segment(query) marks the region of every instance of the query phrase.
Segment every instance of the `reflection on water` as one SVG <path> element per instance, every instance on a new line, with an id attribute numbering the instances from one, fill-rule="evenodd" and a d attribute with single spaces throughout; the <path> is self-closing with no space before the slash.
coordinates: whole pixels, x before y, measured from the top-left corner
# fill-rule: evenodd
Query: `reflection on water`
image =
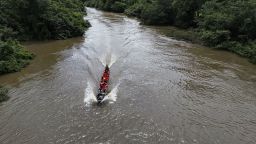
<path id="1" fill-rule="evenodd" d="M 58 41 L 26 44 L 31 51 L 38 55 L 31 65 L 21 72 L 0 77 L 0 83 L 13 84 L 19 83 L 18 87 L 13 87 L 10 92 L 11 99 L 0 106 L 0 143 L 6 144 L 35 143 L 43 144 L 49 143 L 152 143 L 217 144 L 231 143 L 236 144 L 246 143 L 251 144 L 256 143 L 256 90 L 256 66 L 231 53 L 211 49 L 166 37 L 168 33 L 168 27 L 147 27 L 140 25 L 138 21 L 116 14 L 98 11 L 89 7 L 87 18 L 93 26 L 85 34 L 84 39 L 72 39 L 65 41 Z M 97 91 L 99 80 L 105 64 L 111 63 L 110 89 L 116 101 L 99 106 L 88 103 L 94 96 Z"/>

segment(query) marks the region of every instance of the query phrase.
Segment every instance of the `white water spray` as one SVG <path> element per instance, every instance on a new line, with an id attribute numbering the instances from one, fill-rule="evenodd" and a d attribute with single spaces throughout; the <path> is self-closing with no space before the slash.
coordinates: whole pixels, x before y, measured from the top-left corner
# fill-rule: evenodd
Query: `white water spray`
<path id="1" fill-rule="evenodd" d="M 107 66 L 111 67 L 117 60 L 117 57 L 114 55 L 110 53 L 107 54 L 102 56 L 99 58 L 99 59 L 103 66 L 109 65 Z"/>
<path id="2" fill-rule="evenodd" d="M 84 103 L 87 105 L 85 106 L 89 106 L 94 103 L 98 103 L 97 102 L 96 96 L 94 92 L 93 87 L 90 82 L 88 82 L 87 87 L 85 90 L 85 94 Z M 107 102 L 112 103 L 116 102 L 117 98 L 117 96 L 119 84 L 117 84 L 111 91 L 102 101 L 103 102 Z"/>
<path id="3" fill-rule="evenodd" d="M 88 81 L 87 85 L 87 89 L 86 87 L 85 92 L 84 103 L 88 106 L 94 103 L 97 103 L 97 99 L 95 93 L 97 91 L 94 91 L 96 86 L 96 89 L 98 89 L 97 85 L 92 82 Z M 117 57 L 114 55 L 109 51 L 106 55 L 103 55 L 103 56 L 99 58 L 100 62 L 105 66 L 108 65 L 110 67 L 117 61 Z M 106 95 L 102 102 L 106 102 L 113 103 L 115 102 L 117 98 L 118 88 L 119 84 L 117 84 L 111 91 L 107 96 Z M 91 74 L 93 74 L 92 72 Z"/>
<path id="4" fill-rule="evenodd" d="M 102 101 L 103 102 L 107 101 L 111 103 L 112 103 L 116 102 L 118 90 L 119 84 L 115 86 L 112 90 Z"/>
<path id="5" fill-rule="evenodd" d="M 86 105 L 87 106 L 88 106 L 93 103 L 97 102 L 97 101 L 96 97 L 94 93 L 92 84 L 89 82 L 87 84 L 87 88 L 85 90 L 85 95 L 84 102 Z"/>

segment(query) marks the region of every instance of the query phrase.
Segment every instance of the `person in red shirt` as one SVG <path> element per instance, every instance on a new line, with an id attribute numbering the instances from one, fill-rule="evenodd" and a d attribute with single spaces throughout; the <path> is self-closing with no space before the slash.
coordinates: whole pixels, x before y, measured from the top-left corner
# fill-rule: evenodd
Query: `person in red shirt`
<path id="1" fill-rule="evenodd" d="M 103 81 L 108 82 L 109 80 L 109 76 L 107 75 L 103 75 L 102 80 Z"/>
<path id="2" fill-rule="evenodd" d="M 108 82 L 109 81 L 109 77 L 110 73 L 108 65 L 107 65 L 104 72 L 102 77 L 102 81 Z"/>
<path id="3" fill-rule="evenodd" d="M 101 91 L 106 92 L 108 88 L 108 84 L 105 82 L 101 82 L 100 85 L 100 90 L 103 90 Z"/>
<path id="4" fill-rule="evenodd" d="M 108 65 L 105 67 L 105 69 L 101 78 L 99 90 L 99 92 L 97 96 L 97 100 L 99 104 L 104 98 L 107 94 L 108 89 L 108 85 L 110 72 Z"/>
<path id="5" fill-rule="evenodd" d="M 100 85 L 100 89 L 99 90 L 105 93 L 107 91 L 108 87 L 109 75 L 110 73 L 108 65 L 107 65 L 104 72 L 102 77 L 101 80 Z"/>

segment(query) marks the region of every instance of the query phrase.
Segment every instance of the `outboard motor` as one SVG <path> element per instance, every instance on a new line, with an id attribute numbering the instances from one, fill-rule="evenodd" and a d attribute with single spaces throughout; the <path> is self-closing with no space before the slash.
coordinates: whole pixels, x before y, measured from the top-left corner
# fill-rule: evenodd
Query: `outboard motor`
<path id="1" fill-rule="evenodd" d="M 98 103 L 102 103 L 100 102 L 104 99 L 105 95 L 104 93 L 100 93 L 97 95 L 97 99 Z"/>

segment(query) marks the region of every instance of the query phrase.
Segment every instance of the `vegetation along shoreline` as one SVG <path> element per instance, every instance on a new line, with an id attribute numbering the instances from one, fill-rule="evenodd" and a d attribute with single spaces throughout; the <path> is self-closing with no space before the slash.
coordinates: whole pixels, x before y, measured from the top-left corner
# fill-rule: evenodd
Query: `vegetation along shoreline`
<path id="1" fill-rule="evenodd" d="M 133 16 L 139 18 L 144 25 L 168 25 L 178 27 L 177 31 L 173 30 L 174 34 L 172 36 L 183 39 L 202 44 L 206 46 L 222 50 L 227 50 L 249 59 L 249 61 L 255 64 L 256 62 L 256 0 L 228 0 L 224 1 L 208 0 L 106 0 L 85 0 L 85 5 L 89 7 L 94 7 L 102 10 L 121 13 L 124 13 L 129 16 Z M 185 30 L 188 30 L 186 34 Z"/>
<path id="2" fill-rule="evenodd" d="M 84 32 L 90 25 L 90 24 L 82 18 L 86 15 L 84 4 L 84 0 L 39 0 L 1 0 L 0 3 L 0 68 L 0 75 L 8 73 L 20 71 L 24 67 L 36 56 L 24 49 L 20 42 L 35 40 L 54 40 L 65 39 L 73 37 L 82 36 Z M 7 95 L 8 91 L 6 88 L 0 87 L 0 101 L 7 100 Z"/>

